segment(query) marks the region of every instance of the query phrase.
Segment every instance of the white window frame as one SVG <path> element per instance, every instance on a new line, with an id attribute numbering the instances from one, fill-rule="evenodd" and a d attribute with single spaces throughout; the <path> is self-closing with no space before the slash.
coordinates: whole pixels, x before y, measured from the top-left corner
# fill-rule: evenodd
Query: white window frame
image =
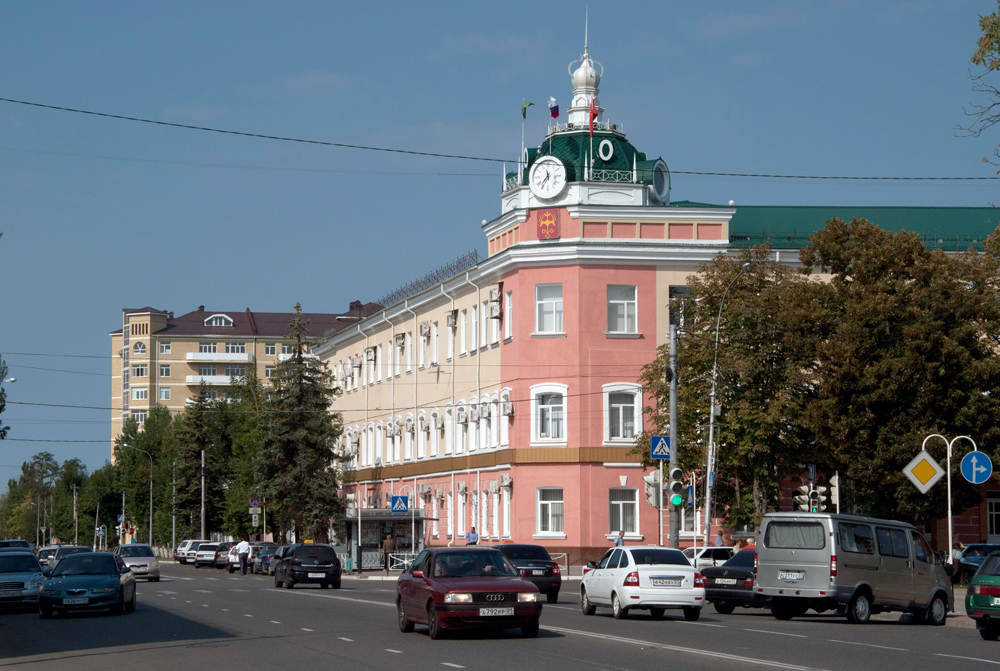
<path id="1" fill-rule="evenodd" d="M 403 421 L 402 429 L 404 448 L 404 456 L 405 460 L 412 460 L 414 457 L 414 435 L 416 432 L 416 428 L 412 414 L 407 414 Z M 406 424 L 409 423 L 414 426 L 415 431 L 413 432 L 406 430 Z"/>
<path id="2" fill-rule="evenodd" d="M 440 430 L 436 428 L 435 424 L 440 416 L 439 410 L 435 407 L 431 412 L 429 420 L 429 432 L 430 436 L 429 457 L 438 457 L 440 450 Z"/>
<path id="3" fill-rule="evenodd" d="M 468 319 L 467 310 L 463 309 L 460 313 L 460 354 L 463 355 L 467 353 L 467 327 Z"/>
<path id="4" fill-rule="evenodd" d="M 431 538 L 439 538 L 439 502 L 437 497 L 432 495 L 431 520 L 432 523 L 431 528 Z"/>
<path id="5" fill-rule="evenodd" d="M 436 366 L 439 362 L 439 326 L 437 320 L 431 324 L 431 359 L 430 363 Z"/>
<path id="6" fill-rule="evenodd" d="M 569 414 L 569 398 L 567 385 L 556 383 L 545 383 L 530 386 L 530 428 L 531 432 L 530 447 L 565 447 L 568 443 L 569 424 L 568 420 Z M 539 437 L 539 413 L 538 398 L 541 394 L 558 393 L 563 395 L 563 434 L 562 438 L 545 438 Z"/>
<path id="7" fill-rule="evenodd" d="M 199 342 L 199 353 L 217 353 L 217 343 L 213 342 Z"/>
<path id="8" fill-rule="evenodd" d="M 265 379 L 273 379 L 276 368 L 275 366 L 265 366 Z"/>
<path id="9" fill-rule="evenodd" d="M 132 366 L 131 377 L 136 378 L 144 378 L 148 377 L 148 364 L 135 364 Z"/>
<path id="10" fill-rule="evenodd" d="M 505 401 L 510 402 L 511 388 L 505 388 L 500 391 L 499 398 L 497 421 L 499 430 L 499 446 L 502 448 L 509 447 L 510 431 L 510 426 L 509 417 L 502 415 L 502 406 Z"/>
<path id="11" fill-rule="evenodd" d="M 504 340 L 512 338 L 513 332 L 513 326 L 512 322 L 513 316 L 513 292 L 508 290 L 505 294 L 505 304 L 503 317 L 504 321 Z"/>
<path id="12" fill-rule="evenodd" d="M 453 513 L 454 503 L 454 496 L 453 492 L 447 492 L 446 497 L 447 530 L 447 536 L 451 538 L 454 534 L 454 517 Z"/>
<path id="13" fill-rule="evenodd" d="M 455 334 L 457 327 L 446 327 L 447 333 L 447 360 L 450 361 L 454 359 L 455 355 Z"/>
<path id="14" fill-rule="evenodd" d="M 535 285 L 535 302 L 534 311 L 535 333 L 542 335 L 561 335 L 565 333 L 564 314 L 564 295 L 562 290 L 563 286 L 562 283 L 544 283 Z M 547 304 L 552 302 L 555 325 L 558 330 L 548 331 L 542 331 L 540 328 L 540 323 L 539 315 L 541 306 L 543 303 Z M 550 299 L 544 301 L 540 301 L 538 295 L 539 289 L 549 287 L 560 287 L 560 297 L 558 300 Z"/>
<path id="15" fill-rule="evenodd" d="M 457 534 L 461 536 L 465 536 L 466 510 L 469 489 L 465 493 L 459 493 L 457 520 Z"/>
<path id="16" fill-rule="evenodd" d="M 448 403 L 445 408 L 444 417 L 445 439 L 445 455 L 450 455 L 454 453 L 455 425 L 455 407 Z"/>
<path id="17" fill-rule="evenodd" d="M 171 377 L 171 364 L 160 364 L 159 369 L 159 377 L 163 378 L 167 378 Z"/>
<path id="18" fill-rule="evenodd" d="M 491 537 L 495 539 L 499 539 L 500 529 L 500 497 L 499 492 L 492 492 L 490 495 L 492 508 L 491 517 Z"/>
<path id="19" fill-rule="evenodd" d="M 424 369 L 428 363 L 427 358 L 427 345 L 429 337 L 422 336 L 418 336 L 418 344 L 417 351 L 418 361 L 417 359 L 418 369 Z"/>
<path id="20" fill-rule="evenodd" d="M 159 400 L 163 401 L 167 401 L 171 400 L 171 387 L 160 387 L 159 392 Z"/>
<path id="21" fill-rule="evenodd" d="M 471 336 L 470 351 L 473 352 L 477 351 L 479 347 L 479 312 L 478 305 L 474 305 L 470 308 L 471 312 L 471 323 L 470 334 Z"/>
<path id="22" fill-rule="evenodd" d="M 487 347 L 489 343 L 490 323 L 492 321 L 489 316 L 489 301 L 483 301 L 481 304 L 481 314 L 482 318 L 481 329 L 481 347 Z"/>
<path id="23" fill-rule="evenodd" d="M 474 408 L 478 410 L 479 406 L 477 399 L 473 398 L 469 404 L 467 413 L 468 421 L 467 427 L 468 441 L 468 449 L 469 453 L 477 451 L 480 447 L 479 427 L 480 421 L 478 420 L 474 422 L 471 418 L 471 413 Z"/>
<path id="24" fill-rule="evenodd" d="M 132 419 L 139 425 L 143 425 L 148 417 L 148 411 L 142 410 L 138 410 L 136 411 L 132 411 Z"/>
<path id="25" fill-rule="evenodd" d="M 231 354 L 246 354 L 246 344 L 243 342 L 226 342 L 225 347 L 226 353 Z"/>
<path id="26" fill-rule="evenodd" d="M 620 382 L 606 384 L 602 386 L 603 394 L 604 446 L 634 446 L 634 436 L 630 438 L 611 438 L 610 395 L 616 393 L 631 393 L 634 397 L 634 422 L 637 436 L 643 432 L 643 398 L 641 385 L 633 383 Z"/>
<path id="27" fill-rule="evenodd" d="M 204 320 L 204 325 L 211 327 L 225 326 L 229 327 L 233 327 L 233 320 L 226 315 L 221 313 L 219 314 L 214 314 Z"/>
<path id="28" fill-rule="evenodd" d="M 265 355 L 270 356 L 276 356 L 276 343 L 265 343 Z"/>
<path id="29" fill-rule="evenodd" d="M 461 454 L 466 452 L 466 443 L 469 425 L 468 414 L 468 409 L 464 401 L 460 401 L 455 407 L 455 441 L 454 439 L 455 454 Z M 458 421 L 459 409 L 466 413 L 466 423 L 461 425 Z"/>
<path id="30" fill-rule="evenodd" d="M 511 506 L 510 487 L 501 487 L 502 502 L 503 508 L 503 525 L 502 534 L 504 538 L 511 538 Z"/>
<path id="31" fill-rule="evenodd" d="M 608 316 L 607 333 L 612 334 L 638 334 L 638 285 L 627 285 L 613 284 L 607 286 L 607 302 Z M 626 330 L 612 330 L 610 322 L 610 310 L 612 303 L 625 305 L 625 314 Z M 612 301 L 610 297 L 610 291 L 614 287 L 630 287 L 633 291 L 633 300 L 617 300 Z M 631 331 L 627 327 L 629 318 L 628 309 L 631 305 L 633 312 L 633 316 L 634 327 Z"/>
<path id="32" fill-rule="evenodd" d="M 165 342 L 161 341 L 159 344 L 159 354 L 171 354 L 171 342 Z"/>
<path id="33" fill-rule="evenodd" d="M 225 375 L 228 377 L 246 377 L 246 365 L 230 364 L 225 365 Z M 242 373 L 236 373 L 234 369 L 242 369 Z"/>
<path id="34" fill-rule="evenodd" d="M 293 347 L 291 343 L 282 343 L 281 348 L 281 354 L 293 354 L 292 349 Z"/>
<path id="35" fill-rule="evenodd" d="M 146 356 L 146 347 L 144 343 L 140 342 L 136 342 L 133 347 L 133 355 L 137 355 Z"/>
<path id="36" fill-rule="evenodd" d="M 375 348 L 375 360 L 376 382 L 379 383 L 382 381 L 383 371 L 383 349 L 382 345 L 377 345 Z"/>
<path id="37" fill-rule="evenodd" d="M 375 435 L 375 451 L 373 464 L 379 464 L 384 463 L 383 441 L 384 431 L 382 422 L 381 421 L 376 424 Z"/>
<path id="38" fill-rule="evenodd" d="M 408 331 L 404 335 L 404 340 L 406 367 L 406 372 L 408 373 L 412 372 L 413 349 L 412 344 L 412 332 Z"/>
<path id="39" fill-rule="evenodd" d="M 551 486 L 544 486 L 536 489 L 536 514 L 535 518 L 536 522 L 535 527 L 534 539 L 546 538 L 557 539 L 565 539 L 566 535 L 565 530 L 566 526 L 565 511 L 566 513 L 565 498 L 565 489 L 561 487 Z M 543 506 L 548 507 L 554 503 L 558 503 L 562 505 L 562 530 L 547 529 L 543 531 L 541 523 L 542 517 L 541 513 Z M 558 491 L 562 494 L 560 501 L 542 501 L 541 496 L 542 491 Z M 551 512 L 549 512 L 550 528 L 552 517 Z"/>
<path id="40" fill-rule="evenodd" d="M 148 388 L 144 386 L 140 387 L 131 387 L 131 400 L 148 400 Z"/>
<path id="41" fill-rule="evenodd" d="M 199 376 L 203 377 L 210 376 L 217 376 L 217 366 L 210 364 L 199 364 Z M 202 372 L 205 371 L 210 371 L 212 372 Z"/>
<path id="42" fill-rule="evenodd" d="M 633 507 L 634 511 L 635 529 L 631 531 L 625 529 L 625 538 L 632 538 L 641 537 L 640 528 L 639 488 L 625 486 L 623 487 L 612 487 L 608 489 L 609 513 L 609 531 L 606 538 L 613 538 L 620 530 L 611 528 L 611 507 L 613 504 L 621 507 L 627 502 L 611 502 L 611 491 L 631 491 L 633 494 L 633 499 L 630 503 Z M 619 511 L 619 518 L 624 521 L 624 515 Z"/>

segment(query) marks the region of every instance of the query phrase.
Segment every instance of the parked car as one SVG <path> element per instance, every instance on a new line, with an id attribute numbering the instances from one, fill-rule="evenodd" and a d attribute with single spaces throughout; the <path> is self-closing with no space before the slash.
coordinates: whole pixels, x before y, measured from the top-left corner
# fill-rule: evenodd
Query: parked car
<path id="1" fill-rule="evenodd" d="M 195 568 L 199 568 L 202 566 L 215 566 L 217 543 L 208 543 L 199 543 L 196 548 L 193 560 Z"/>
<path id="2" fill-rule="evenodd" d="M 277 547 L 269 561 L 268 569 L 269 575 L 274 575 L 276 565 L 290 546 L 286 545 Z"/>
<path id="3" fill-rule="evenodd" d="M 39 589 L 44 581 L 41 564 L 31 551 L 26 548 L 11 548 L 19 551 L 3 552 L 0 556 L 0 607 L 6 608 L 29 607 L 33 608 L 37 607 Z"/>
<path id="4" fill-rule="evenodd" d="M 60 546 L 56 545 L 48 545 L 50 546 L 45 546 L 38 549 L 37 554 L 39 561 L 43 566 L 48 564 Z"/>
<path id="5" fill-rule="evenodd" d="M 598 606 L 610 607 L 615 619 L 625 618 L 632 609 L 648 609 L 654 620 L 662 618 L 666 609 L 681 609 L 687 621 L 698 621 L 705 602 L 705 588 L 700 574 L 681 551 L 663 547 L 648 546 L 642 547 L 611 548 L 598 563 L 588 562 L 589 570 L 581 581 L 581 609 L 585 615 L 593 615 Z"/>
<path id="6" fill-rule="evenodd" d="M 119 614 L 136 610 L 136 591 L 134 574 L 121 560 L 110 553 L 89 552 L 70 555 L 58 561 L 54 568 L 46 567 L 42 572 L 47 578 L 40 588 L 38 602 L 40 618 L 51 618 L 53 614 L 76 610 L 90 610 L 110 608 L 113 613 Z"/>
<path id="7" fill-rule="evenodd" d="M 182 541 L 175 551 L 175 558 L 180 564 L 194 563 L 194 556 L 198 546 L 201 543 L 210 542 L 206 539 L 188 539 Z"/>
<path id="8" fill-rule="evenodd" d="M 945 625 L 948 611 L 954 607 L 950 577 L 919 532 L 911 525 L 894 521 L 827 513 L 789 513 L 768 513 L 763 519 L 757 549 L 756 593 L 772 599 L 771 613 L 781 621 L 803 615 L 810 607 L 821 611 L 837 607 L 853 623 L 866 624 L 872 614 L 890 611 L 906 611 L 934 625 Z"/>
<path id="9" fill-rule="evenodd" d="M 60 545 L 54 554 L 50 556 L 47 566 L 52 567 L 56 566 L 61 560 L 68 556 L 83 553 L 89 553 L 93 551 L 92 548 L 84 546 L 64 545 Z"/>
<path id="10" fill-rule="evenodd" d="M 227 564 L 228 555 L 231 549 L 235 547 L 235 544 L 231 542 L 221 542 L 217 544 L 214 564 L 215 568 L 222 569 L 226 568 Z"/>
<path id="11" fill-rule="evenodd" d="M 230 574 L 240 569 L 239 554 L 235 551 L 238 544 L 234 544 L 227 556 L 227 568 Z M 254 562 L 255 558 L 265 544 L 260 542 L 250 543 L 250 550 L 247 562 L 247 570 L 253 574 Z"/>
<path id="12" fill-rule="evenodd" d="M 1000 551 L 1000 545 L 996 544 L 970 544 L 963 549 L 960 556 L 961 570 L 961 575 L 962 581 L 967 583 L 974 575 L 987 557 L 994 552 Z"/>
<path id="13" fill-rule="evenodd" d="M 269 566 L 271 558 L 274 553 L 280 546 L 273 544 L 263 544 L 253 556 L 252 573 L 257 574 L 270 574 Z"/>
<path id="14" fill-rule="evenodd" d="M 731 547 L 690 547 L 683 550 L 684 554 L 694 566 L 698 569 L 709 567 L 720 566 L 733 557 L 733 551 Z"/>
<path id="15" fill-rule="evenodd" d="M 145 544 L 131 544 L 127 545 L 120 545 L 115 548 L 113 554 L 120 559 L 124 564 L 130 568 L 137 578 L 143 578 L 151 582 L 158 582 L 160 578 L 160 567 L 154 552 L 150 546 Z"/>
<path id="16" fill-rule="evenodd" d="M 294 544 L 289 546 L 282 555 L 274 569 L 275 587 L 291 589 L 295 584 L 304 583 L 319 584 L 321 588 L 332 587 L 338 590 L 341 586 L 341 564 L 332 546 L 321 544 Z"/>
<path id="17" fill-rule="evenodd" d="M 543 546 L 526 544 L 509 544 L 495 546 L 515 567 L 520 573 L 522 578 L 531 582 L 546 596 L 549 604 L 557 603 L 562 581 L 561 569 Z"/>
<path id="18" fill-rule="evenodd" d="M 729 561 L 718 567 L 707 567 L 701 570 L 706 589 L 706 601 L 712 603 L 716 611 L 721 614 L 731 614 L 737 606 L 761 608 L 765 605 L 767 598 L 755 591 L 755 568 L 754 559 L 757 549 L 745 549 L 735 554 Z"/>
<path id="19" fill-rule="evenodd" d="M 524 637 L 537 637 L 542 606 L 538 587 L 523 579 L 512 563 L 498 549 L 486 547 L 429 548 L 420 553 L 407 571 L 403 572 L 397 581 L 396 599 L 398 626 L 402 632 L 412 632 L 416 623 L 427 624 L 431 639 L 440 639 L 447 630 L 466 628 L 520 629 Z"/>
<path id="20" fill-rule="evenodd" d="M 5 540 L 0 540 L 0 548 L 17 548 L 31 550 L 33 546 L 26 541 L 21 539 L 7 539 Z"/>
<path id="21" fill-rule="evenodd" d="M 966 614 L 975 621 L 980 634 L 983 639 L 993 641 L 1000 639 L 1000 552 L 995 552 L 986 557 L 978 570 L 969 583 L 965 599 Z"/>

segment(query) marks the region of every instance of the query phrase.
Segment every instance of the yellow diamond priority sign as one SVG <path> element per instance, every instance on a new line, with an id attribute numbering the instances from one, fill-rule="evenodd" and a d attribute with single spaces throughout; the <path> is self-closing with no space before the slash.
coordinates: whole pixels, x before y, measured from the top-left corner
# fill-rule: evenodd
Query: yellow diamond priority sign
<path id="1" fill-rule="evenodd" d="M 936 461 L 926 450 L 922 450 L 902 471 L 922 494 L 926 494 L 937 482 L 945 473 L 945 472 Z"/>

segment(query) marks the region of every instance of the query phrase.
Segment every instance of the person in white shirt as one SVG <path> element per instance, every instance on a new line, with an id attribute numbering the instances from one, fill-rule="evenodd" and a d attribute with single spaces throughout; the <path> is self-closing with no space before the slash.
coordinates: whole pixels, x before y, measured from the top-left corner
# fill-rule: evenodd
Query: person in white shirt
<path id="1" fill-rule="evenodd" d="M 236 545 L 236 552 L 239 558 L 240 564 L 241 575 L 245 576 L 247 571 L 247 562 L 250 552 L 250 545 L 247 538 L 246 538 Z"/>

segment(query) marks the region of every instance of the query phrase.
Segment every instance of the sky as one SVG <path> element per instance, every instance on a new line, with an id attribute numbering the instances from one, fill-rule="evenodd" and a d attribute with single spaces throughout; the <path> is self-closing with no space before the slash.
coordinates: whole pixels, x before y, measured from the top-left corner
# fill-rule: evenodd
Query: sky
<path id="1" fill-rule="evenodd" d="M 499 216 L 502 162 L 419 157 L 185 130 L 0 102 L 0 354 L 18 381 L 6 384 L 8 439 L 0 442 L 0 483 L 18 474 L 21 463 L 42 450 L 98 468 L 110 457 L 110 410 L 18 405 L 22 403 L 111 407 L 110 332 L 121 325 L 121 309 L 148 306 L 183 314 L 203 304 L 210 310 L 291 311 L 297 301 L 309 312 L 344 312 L 351 300 L 371 301 L 471 250 L 486 251 L 480 222 Z M 515 161 L 520 152 L 522 99 L 532 101 L 525 128 L 528 147 L 541 144 L 551 95 L 568 108 L 571 90 L 567 66 L 583 52 L 585 2 L 500 3 L 433 2 L 0 3 L 0 97 L 128 116 L 271 135 Z M 606 119 L 623 125 L 631 143 L 676 171 L 859 176 L 994 176 L 995 168 L 981 163 L 1000 139 L 1000 127 L 977 138 L 956 136 L 966 106 L 977 100 L 969 80 L 969 60 L 979 35 L 978 16 L 998 8 L 986 0 L 919 2 L 625 2 L 589 11 L 589 52 L 604 68 L 600 97 Z M 996 182 L 944 183 L 841 182 L 673 175 L 672 200 L 746 204 L 987 206 L 996 201 Z"/>

